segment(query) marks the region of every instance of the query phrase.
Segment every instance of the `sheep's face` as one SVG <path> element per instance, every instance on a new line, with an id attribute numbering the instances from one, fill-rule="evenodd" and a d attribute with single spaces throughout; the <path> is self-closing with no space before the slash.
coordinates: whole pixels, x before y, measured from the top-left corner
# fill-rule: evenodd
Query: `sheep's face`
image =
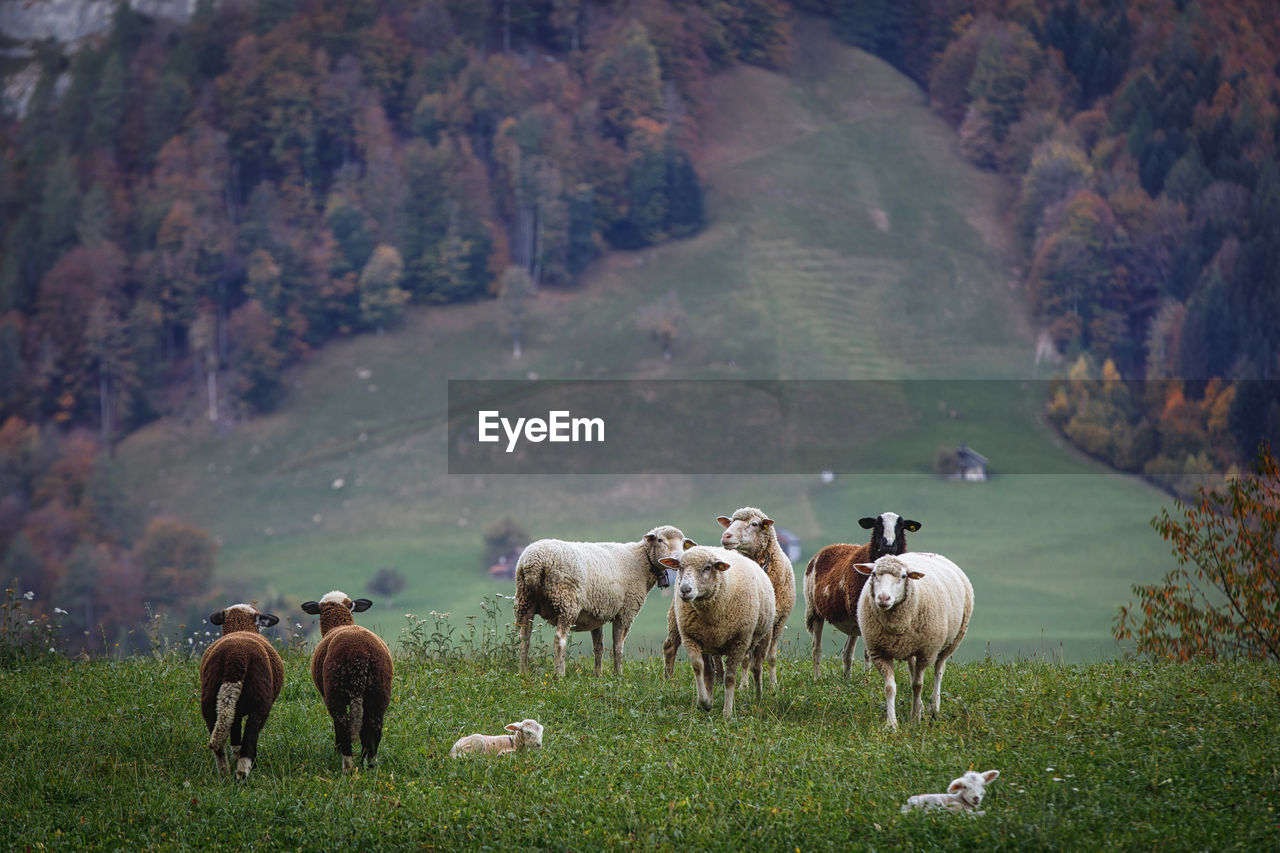
<path id="1" fill-rule="evenodd" d="M 301 604 L 301 609 L 310 615 L 321 615 L 321 635 L 339 625 L 354 624 L 351 613 L 366 611 L 374 603 L 368 599 L 359 599 L 352 601 L 345 593 L 336 590 L 327 594 L 318 601 L 308 601 Z"/>
<path id="2" fill-rule="evenodd" d="M 983 773 L 968 771 L 962 776 L 952 781 L 946 792 L 957 797 L 963 807 L 970 810 L 975 809 L 980 805 L 985 793 L 985 785 L 999 776 L 999 770 L 990 770 Z"/>
<path id="3" fill-rule="evenodd" d="M 648 547 L 651 572 L 657 585 L 661 588 L 666 588 L 670 585 L 664 561 L 668 558 L 676 557 L 693 544 L 686 540 L 683 533 L 677 528 L 668 525 L 655 528 L 644 537 Z"/>
<path id="4" fill-rule="evenodd" d="M 760 511 L 750 508 L 743 508 L 734 513 L 733 517 L 718 517 L 717 521 L 724 529 L 721 538 L 721 545 L 727 549 L 734 550 L 754 558 L 770 545 L 770 534 L 774 522 Z"/>
<path id="5" fill-rule="evenodd" d="M 877 517 L 864 517 L 859 520 L 859 525 L 864 529 L 873 530 L 871 544 L 874 552 L 881 554 L 902 554 L 905 550 L 904 532 L 917 532 L 921 527 L 919 522 L 905 519 L 893 512 L 885 512 Z"/>
<path id="6" fill-rule="evenodd" d="M 505 726 L 506 730 L 515 734 L 518 747 L 527 748 L 541 748 L 542 742 L 543 727 L 536 719 L 527 719 L 517 723 L 512 723 Z"/>
<path id="7" fill-rule="evenodd" d="M 703 548 L 696 551 L 687 551 L 678 558 L 668 558 L 663 560 L 664 565 L 677 570 L 676 587 L 677 593 L 682 600 L 689 602 L 713 595 L 720 581 L 721 574 L 730 568 L 730 563 L 722 559 L 718 559 L 712 549 Z"/>
<path id="8" fill-rule="evenodd" d="M 882 611 L 888 611 L 901 602 L 906 596 L 909 582 L 923 578 L 924 574 L 918 571 L 909 571 L 906 563 L 891 556 L 884 556 L 872 564 L 856 564 L 855 569 L 860 573 L 870 575 L 862 594 L 868 596 L 873 604 Z"/>

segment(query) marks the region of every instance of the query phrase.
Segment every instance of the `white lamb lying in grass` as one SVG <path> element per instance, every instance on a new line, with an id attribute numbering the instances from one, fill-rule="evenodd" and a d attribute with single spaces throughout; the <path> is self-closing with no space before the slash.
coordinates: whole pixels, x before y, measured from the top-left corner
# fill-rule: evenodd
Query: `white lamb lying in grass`
<path id="1" fill-rule="evenodd" d="M 904 814 L 915 808 L 927 810 L 945 809 L 954 812 L 970 812 L 978 816 L 985 813 L 981 811 L 976 811 L 984 796 L 985 786 L 999 776 L 999 771 L 994 769 L 981 773 L 970 771 L 950 783 L 946 793 L 923 794 L 911 796 L 901 810 Z"/>
<path id="2" fill-rule="evenodd" d="M 512 734 L 490 736 L 478 733 L 465 736 L 456 741 L 450 751 L 450 757 L 455 758 L 464 753 L 505 754 L 526 748 L 541 748 L 543 727 L 536 719 L 526 719 L 518 723 L 506 724 L 505 729 Z"/>

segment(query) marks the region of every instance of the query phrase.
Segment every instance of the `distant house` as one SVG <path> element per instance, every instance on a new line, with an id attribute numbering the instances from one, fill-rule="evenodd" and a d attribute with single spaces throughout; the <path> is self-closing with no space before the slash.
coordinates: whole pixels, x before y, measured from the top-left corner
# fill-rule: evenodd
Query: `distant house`
<path id="1" fill-rule="evenodd" d="M 513 580 L 515 576 L 515 568 L 524 547 L 513 548 L 499 556 L 489 570 L 490 577 L 495 580 Z"/>
<path id="2" fill-rule="evenodd" d="M 958 470 L 954 478 L 969 482 L 986 482 L 989 461 L 986 457 L 964 444 L 956 446 L 956 456 L 958 464 Z"/>
<path id="3" fill-rule="evenodd" d="M 789 530 L 782 528 L 777 528 L 776 533 L 779 543 L 787 557 L 794 565 L 800 560 L 802 553 L 802 544 L 800 538 L 795 534 Z"/>

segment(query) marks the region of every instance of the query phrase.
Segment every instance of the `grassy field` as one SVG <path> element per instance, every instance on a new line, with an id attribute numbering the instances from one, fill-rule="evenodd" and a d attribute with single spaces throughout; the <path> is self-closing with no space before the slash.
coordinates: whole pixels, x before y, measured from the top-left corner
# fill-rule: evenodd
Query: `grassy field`
<path id="1" fill-rule="evenodd" d="M 1177 665 L 971 661 L 948 668 L 940 718 L 910 725 L 899 671 L 899 732 L 884 730 L 882 686 L 861 671 L 845 681 L 831 660 L 816 683 L 804 661 L 785 660 L 777 693 L 740 692 L 733 719 L 710 713 L 693 708 L 689 668 L 682 660 L 671 683 L 662 680 L 660 658 L 632 659 L 621 677 L 594 678 L 576 661 L 563 681 L 552 681 L 544 658 L 527 677 L 516 673 L 509 637 L 459 629 L 449 641 L 430 639 L 450 626 L 427 623 L 412 651 L 399 657 L 379 768 L 343 777 L 330 723 L 307 675 L 305 655 L 286 653 L 286 685 L 262 734 L 258 762 L 247 784 L 216 776 L 199 712 L 196 661 L 173 655 L 112 661 L 35 663 L 0 672 L 0 816 L 9 849 L 412 849 L 907 850 L 1264 850 L 1280 844 L 1280 679 L 1274 666 L 1247 664 Z M 943 790 L 950 779 L 969 769 L 1000 769 L 978 817 L 899 812 L 908 795 Z M 531 716 L 546 726 L 543 750 L 498 758 L 448 759 L 450 743 L 473 730 L 496 734 L 504 723 Z"/>
<path id="2" fill-rule="evenodd" d="M 483 530 L 508 515 L 537 537 L 634 540 L 655 524 L 675 523 L 696 541 L 716 540 L 715 517 L 745 505 L 761 506 L 805 541 L 805 559 L 823 544 L 864 539 L 855 519 L 892 509 L 925 524 L 911 546 L 950 554 L 971 573 L 979 600 L 963 656 L 1041 654 L 1088 661 L 1115 653 L 1108 628 L 1131 583 L 1155 580 L 1171 566 L 1169 551 L 1148 526 L 1167 496 L 1077 456 L 1041 424 L 1031 335 L 1009 272 L 1010 234 L 1001 224 L 1008 188 L 960 158 L 952 131 L 932 113 L 917 87 L 881 61 L 840 45 L 801 21 L 794 67 L 784 74 L 739 67 L 712 82 L 707 101 L 714 104 L 699 161 L 708 189 L 709 227 L 694 238 L 635 253 L 611 253 L 595 264 L 574 291 L 544 290 L 534 303 L 521 362 L 512 361 L 492 303 L 413 310 L 400 330 L 332 343 L 289 373 L 287 398 L 277 413 L 216 429 L 200 419 L 197 396 L 187 417 L 166 418 L 129 437 L 118 453 L 132 488 L 145 504 L 209 530 L 220 542 L 216 581 L 225 597 L 299 602 L 338 587 L 359 595 L 374 572 L 390 566 L 404 573 L 408 588 L 370 614 L 383 634 L 395 634 L 404 612 L 474 615 L 483 596 L 513 589 L 489 581 L 481 558 Z M 890 428 L 838 436 L 849 457 L 832 485 L 811 476 L 464 477 L 447 475 L 444 419 L 449 378 L 904 379 L 868 407 L 897 418 Z M 639 308 L 674 288 L 690 320 L 670 363 L 635 324 Z M 930 476 L 935 452 L 963 441 L 991 458 L 994 477 L 982 486 L 941 481 Z M 665 601 L 643 610 L 628 648 L 643 653 L 662 639 Z M 962 399 L 939 399 L 924 378 L 975 379 Z M 799 611 L 787 634 L 793 655 L 807 652 Z"/>

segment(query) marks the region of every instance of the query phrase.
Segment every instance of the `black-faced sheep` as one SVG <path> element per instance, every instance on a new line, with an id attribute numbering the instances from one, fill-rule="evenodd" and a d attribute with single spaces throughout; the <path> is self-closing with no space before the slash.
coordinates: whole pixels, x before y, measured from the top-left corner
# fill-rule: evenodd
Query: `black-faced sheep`
<path id="1" fill-rule="evenodd" d="M 977 810 L 984 797 L 986 785 L 999 777 L 999 771 L 994 769 L 983 772 L 969 771 L 951 782 L 946 793 L 924 794 L 911 796 L 901 809 L 904 814 L 914 809 L 933 810 L 947 810 L 953 812 L 967 812 L 982 816 L 982 811 Z"/>
<path id="2" fill-rule="evenodd" d="M 384 717 L 391 698 L 393 663 L 388 647 L 381 637 L 354 622 L 352 612 L 365 612 L 373 603 L 367 599 L 352 600 L 341 591 L 332 591 L 319 600 L 302 603 L 301 609 L 308 614 L 320 616 L 321 639 L 313 652 L 310 669 L 313 680 L 333 721 L 336 747 L 342 757 L 343 771 L 348 772 L 354 768 L 353 743 L 358 737 L 362 748 L 362 761 L 369 767 L 375 766 L 384 723 Z"/>
<path id="3" fill-rule="evenodd" d="M 861 545 L 835 544 L 824 547 L 811 558 L 806 568 L 803 583 L 805 602 L 805 626 L 812 638 L 812 653 L 814 677 L 819 678 L 823 627 L 825 621 L 848 636 L 842 655 L 844 676 L 849 678 L 855 643 L 860 633 L 857 618 L 858 599 L 866 578 L 854 569 L 856 563 L 872 563 L 884 554 L 900 554 L 907 551 L 906 533 L 918 531 L 921 527 L 919 522 L 905 519 L 893 512 L 885 512 L 876 517 L 865 517 L 858 520 L 861 527 L 872 531 L 869 542 Z"/>
<path id="4" fill-rule="evenodd" d="M 922 716 L 922 693 L 924 670 L 931 664 L 934 668 L 931 714 L 936 717 L 940 708 L 941 684 L 947 660 L 965 636 L 974 604 L 973 588 L 964 572 L 952 561 L 938 554 L 911 552 L 898 555 L 884 555 L 873 564 L 857 564 L 858 571 L 870 575 L 859 599 L 858 616 L 863 638 L 872 661 L 884 676 L 888 727 L 896 730 L 894 660 L 907 660 L 912 684 L 911 722 L 919 722 Z"/>
<path id="5" fill-rule="evenodd" d="M 706 656 L 724 655 L 724 717 L 732 716 L 737 675 L 745 660 L 749 658 L 757 702 L 760 697 L 763 662 L 772 640 L 775 617 L 774 590 L 766 575 L 757 563 L 733 551 L 703 546 L 692 546 L 676 557 L 665 558 L 662 564 L 677 570 L 675 609 L 677 625 L 693 669 L 697 701 L 700 707 L 709 710 L 712 704 L 713 673 L 706 664 Z"/>
<path id="6" fill-rule="evenodd" d="M 795 579 L 792 564 L 778 540 L 774 521 L 756 507 L 741 507 L 731 517 L 721 516 L 716 519 L 724 530 L 721 536 L 721 544 L 725 549 L 734 550 L 755 561 L 765 572 L 773 587 L 775 598 L 775 621 L 771 643 L 767 658 L 771 687 L 777 688 L 777 654 L 785 624 L 795 604 Z M 680 640 L 675 618 L 675 603 L 674 599 L 668 614 L 668 635 L 663 645 L 665 678 L 671 677 Z"/>
<path id="7" fill-rule="evenodd" d="M 521 673 L 528 672 L 528 649 L 535 614 L 555 625 L 554 665 L 556 678 L 565 676 L 565 652 L 569 631 L 591 631 L 597 676 L 601 673 L 604 623 L 612 623 L 614 673 L 622 673 L 625 636 L 654 585 L 668 586 L 666 570 L 659 560 L 682 551 L 685 535 L 674 526 L 658 526 L 636 543 L 585 543 L 543 538 L 525 548 L 516 566 L 516 621 L 520 631 L 519 657 Z"/>
<path id="8" fill-rule="evenodd" d="M 236 765 L 236 778 L 247 780 L 256 757 L 259 734 L 283 685 L 284 677 L 283 664 L 279 654 L 269 641 L 259 633 L 259 628 L 275 625 L 279 618 L 269 613 L 262 613 L 249 604 L 236 604 L 209 616 L 210 623 L 221 626 L 222 634 L 203 654 L 200 665 L 201 711 L 210 733 L 208 747 L 213 753 L 218 770 L 223 774 L 229 770 L 225 747 L 229 738 Z"/>
<path id="9" fill-rule="evenodd" d="M 540 748 L 542 744 L 543 727 L 536 719 L 526 719 L 520 722 L 507 724 L 505 728 L 509 735 L 487 735 L 476 733 L 459 738 L 453 745 L 449 754 L 452 759 L 464 754 L 477 753 L 501 755 L 529 748 Z"/>

